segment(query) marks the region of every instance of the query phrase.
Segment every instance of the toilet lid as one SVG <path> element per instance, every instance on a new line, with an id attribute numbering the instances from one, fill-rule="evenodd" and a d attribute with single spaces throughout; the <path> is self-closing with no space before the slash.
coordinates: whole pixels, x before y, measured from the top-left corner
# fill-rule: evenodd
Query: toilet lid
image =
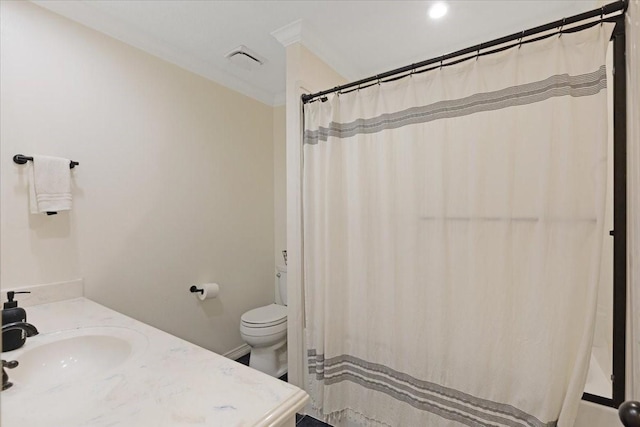
<path id="1" fill-rule="evenodd" d="M 269 305 L 253 309 L 243 314 L 241 318 L 242 322 L 246 324 L 253 324 L 262 326 L 281 323 L 286 321 L 287 313 L 287 307 L 275 304 L 271 304 Z"/>

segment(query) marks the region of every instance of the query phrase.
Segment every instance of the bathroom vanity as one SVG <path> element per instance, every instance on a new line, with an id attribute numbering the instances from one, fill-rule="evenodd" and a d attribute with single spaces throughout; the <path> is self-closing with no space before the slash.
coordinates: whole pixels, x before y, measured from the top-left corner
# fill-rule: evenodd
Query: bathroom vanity
<path id="1" fill-rule="evenodd" d="M 28 321 L 39 329 L 40 335 L 29 338 L 23 348 L 1 354 L 4 360 L 18 360 L 19 366 L 7 371 L 13 386 L 0 394 L 2 427 L 100 426 L 214 426 L 218 427 L 249 426 L 295 426 L 295 416 L 306 404 L 309 395 L 298 388 L 116 312 L 83 297 L 28 307 Z"/>

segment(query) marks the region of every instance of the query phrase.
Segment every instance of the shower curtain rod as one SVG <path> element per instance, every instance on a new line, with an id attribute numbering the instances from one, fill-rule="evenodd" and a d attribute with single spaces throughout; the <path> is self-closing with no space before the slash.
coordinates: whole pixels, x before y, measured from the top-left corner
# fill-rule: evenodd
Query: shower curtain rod
<path id="1" fill-rule="evenodd" d="M 479 53 L 481 50 L 493 47 L 513 41 L 518 40 L 522 43 L 522 39 L 537 34 L 555 29 L 562 33 L 563 27 L 593 18 L 600 17 L 600 21 L 592 22 L 597 23 L 605 20 L 605 16 L 622 10 L 622 14 L 615 17 L 616 18 L 623 14 L 627 7 L 627 0 L 619 0 L 596 9 L 569 17 L 536 27 L 506 36 L 438 57 L 430 59 L 366 78 L 312 94 L 302 94 L 301 99 L 303 104 L 313 101 L 328 94 L 342 91 L 346 89 L 355 88 L 371 82 L 382 82 L 382 80 L 391 77 L 399 78 L 398 74 L 413 72 L 417 69 L 430 65 L 440 63 L 442 67 L 444 61 L 477 52 L 477 56 L 492 52 Z M 452 65 L 452 63 L 444 64 L 444 66 Z M 491 52 L 503 50 L 501 48 Z M 565 32 L 571 32 L 570 28 Z M 585 28 L 592 26 L 586 25 Z"/>

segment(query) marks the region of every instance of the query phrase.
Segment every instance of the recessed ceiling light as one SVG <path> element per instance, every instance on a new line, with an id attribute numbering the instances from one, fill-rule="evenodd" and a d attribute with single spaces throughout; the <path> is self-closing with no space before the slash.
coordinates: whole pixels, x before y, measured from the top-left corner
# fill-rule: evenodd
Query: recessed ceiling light
<path id="1" fill-rule="evenodd" d="M 446 14 L 448 10 L 448 6 L 443 2 L 437 2 L 431 6 L 428 12 L 430 18 L 433 19 L 437 19 L 441 18 Z"/>

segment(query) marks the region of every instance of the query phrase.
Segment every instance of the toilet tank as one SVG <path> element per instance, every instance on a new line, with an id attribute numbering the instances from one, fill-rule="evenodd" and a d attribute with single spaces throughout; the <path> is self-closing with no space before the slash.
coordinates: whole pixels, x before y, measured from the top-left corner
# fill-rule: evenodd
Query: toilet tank
<path id="1" fill-rule="evenodd" d="M 277 288 L 276 292 L 279 297 L 279 301 L 275 301 L 279 303 L 287 306 L 287 267 L 280 265 L 276 267 L 277 271 L 276 276 L 277 274 Z"/>

